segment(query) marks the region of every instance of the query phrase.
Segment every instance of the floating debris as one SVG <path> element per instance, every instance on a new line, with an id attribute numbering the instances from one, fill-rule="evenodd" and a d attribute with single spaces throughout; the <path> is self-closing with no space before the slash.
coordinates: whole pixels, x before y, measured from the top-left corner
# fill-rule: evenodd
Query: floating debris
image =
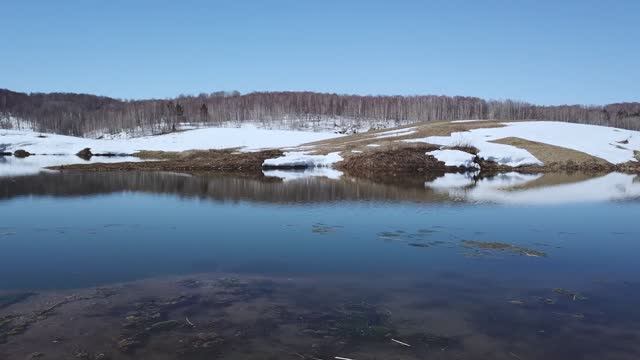
<path id="1" fill-rule="evenodd" d="M 573 301 L 580 301 L 585 300 L 588 298 L 584 296 L 577 292 L 561 288 L 556 288 L 552 291 L 558 294 L 563 295 L 572 300 Z"/>
<path id="2" fill-rule="evenodd" d="M 152 332 L 157 332 L 170 330 L 176 328 L 179 324 L 179 322 L 174 320 L 169 320 L 165 321 L 162 321 L 154 323 L 149 327 L 145 331 Z"/>
<path id="3" fill-rule="evenodd" d="M 462 242 L 464 247 L 477 250 L 488 251 L 495 251 L 508 252 L 513 253 L 518 255 L 534 257 L 545 257 L 548 255 L 543 252 L 511 244 L 499 242 L 487 242 L 472 240 L 463 240 Z"/>
<path id="4" fill-rule="evenodd" d="M 395 232 L 381 232 L 379 233 L 378 234 L 378 238 L 382 239 L 393 240 L 400 238 L 402 235 L 401 233 Z"/>
<path id="5" fill-rule="evenodd" d="M 420 229 L 415 233 L 409 233 L 402 230 L 390 231 L 381 232 L 377 234 L 378 238 L 387 241 L 393 241 L 406 242 L 408 246 L 420 248 L 427 248 L 432 247 L 438 245 L 445 244 L 445 242 L 440 240 L 433 240 L 427 241 L 427 238 L 431 236 L 431 234 L 438 231 L 426 229 Z"/>
<path id="6" fill-rule="evenodd" d="M 583 320 L 585 317 L 585 315 L 581 313 L 567 313 L 557 312 L 553 312 L 553 314 L 559 316 L 563 317 L 567 317 L 579 320 Z"/>
<path id="7" fill-rule="evenodd" d="M 414 247 L 418 247 L 427 248 L 431 246 L 429 244 L 421 243 L 410 243 L 407 245 Z"/>
<path id="8" fill-rule="evenodd" d="M 411 345 L 407 343 L 391 338 L 391 342 L 392 341 L 396 343 L 407 347 L 411 347 Z"/>
<path id="9" fill-rule="evenodd" d="M 188 317 L 185 317 L 185 320 L 188 326 L 189 325 L 191 327 L 195 327 L 195 325 L 190 321 Z"/>
<path id="10" fill-rule="evenodd" d="M 325 234 L 333 232 L 334 232 L 338 229 L 343 227 L 335 224 L 334 226 L 321 223 L 317 223 L 312 225 L 312 232 L 314 233 L 321 234 Z"/>

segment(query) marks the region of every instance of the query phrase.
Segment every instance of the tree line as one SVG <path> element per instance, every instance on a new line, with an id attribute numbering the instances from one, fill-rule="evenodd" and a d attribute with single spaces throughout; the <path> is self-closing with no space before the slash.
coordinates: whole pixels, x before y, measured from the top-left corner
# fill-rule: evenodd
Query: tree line
<path id="1" fill-rule="evenodd" d="M 193 96 L 181 96 L 171 99 L 125 100 L 85 94 L 63 93 L 33 93 L 29 94 L 0 89 L 0 127 L 20 126 L 20 122 L 26 122 L 38 131 L 80 136 L 106 132 L 113 133 L 138 129 L 146 129 L 153 133 L 173 131 L 179 123 L 219 124 L 228 122 L 239 123 L 250 121 L 275 122 L 290 119 L 289 124 L 318 122 L 334 119 L 348 119 L 359 124 L 383 124 L 388 126 L 427 121 L 477 119 L 502 120 L 552 120 L 612 126 L 640 131 L 640 103 L 619 103 L 600 106 L 573 105 L 543 106 L 512 100 L 486 100 L 475 97 L 453 96 L 373 96 L 345 95 L 309 92 L 258 92 L 243 94 L 236 92 L 218 92 Z"/>

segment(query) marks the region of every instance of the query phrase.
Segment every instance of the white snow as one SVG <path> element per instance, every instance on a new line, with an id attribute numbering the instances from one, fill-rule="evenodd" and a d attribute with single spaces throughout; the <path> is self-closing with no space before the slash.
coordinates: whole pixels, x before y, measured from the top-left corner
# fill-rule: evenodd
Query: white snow
<path id="1" fill-rule="evenodd" d="M 311 155 L 304 152 L 285 152 L 284 156 L 265 160 L 262 166 L 269 167 L 280 167 L 284 168 L 291 167 L 304 167 L 308 168 L 323 167 L 331 167 L 334 163 L 344 160 L 337 151 L 326 155 Z"/>
<path id="2" fill-rule="evenodd" d="M 110 139 L 94 139 L 52 134 L 43 134 L 27 130 L 0 130 L 0 150 L 12 152 L 19 149 L 24 149 L 31 153 L 39 155 L 21 159 L 6 157 L 0 160 L 0 176 L 12 176 L 38 173 L 42 167 L 81 163 L 85 161 L 75 156 L 77 152 L 88 147 L 94 153 L 132 154 L 140 150 L 181 151 L 196 149 L 206 149 L 239 148 L 243 151 L 250 151 L 267 148 L 293 147 L 300 144 L 341 136 L 337 134 L 283 130 L 272 130 L 258 129 L 252 125 L 238 128 L 204 128 L 162 135 L 133 138 L 117 137 Z M 138 158 L 112 157 L 93 157 L 91 162 L 111 162 L 134 161 Z"/>
<path id="3" fill-rule="evenodd" d="M 533 141 L 574 149 L 603 159 L 611 163 L 617 164 L 635 160 L 633 150 L 640 150 L 640 132 L 609 127 L 593 125 L 577 124 L 561 122 L 532 122 L 521 122 L 507 123 L 505 128 L 496 128 L 495 136 L 499 137 L 509 136 L 514 136 Z M 628 141 L 628 144 L 620 144 L 624 141 Z"/>
<path id="4" fill-rule="evenodd" d="M 381 138 L 398 137 L 412 134 L 416 132 L 415 127 L 411 127 L 409 128 L 405 128 L 393 130 L 385 131 L 380 133 L 376 135 L 376 138 L 380 139 Z"/>
<path id="5" fill-rule="evenodd" d="M 467 120 L 455 120 L 450 122 L 453 123 L 460 123 L 477 122 L 486 121 L 488 120 L 474 119 L 469 119 Z"/>
<path id="6" fill-rule="evenodd" d="M 469 146 L 475 146 L 478 150 L 478 156 L 486 160 L 494 161 L 499 164 L 514 167 L 526 165 L 541 165 L 543 163 L 526 150 L 509 145 L 488 142 L 489 139 L 483 136 L 478 136 L 472 131 L 467 132 L 459 132 L 453 133 L 449 136 L 432 136 L 421 139 L 414 139 L 404 140 L 407 142 L 424 142 L 445 147 L 451 147 L 460 145 Z"/>
<path id="7" fill-rule="evenodd" d="M 341 171 L 326 167 L 316 167 L 312 168 L 308 168 L 303 170 L 283 170 L 279 169 L 269 170 L 263 170 L 263 174 L 266 176 L 278 177 L 286 181 L 298 180 L 307 178 L 312 177 L 323 177 L 336 180 L 340 178 L 343 174 Z"/>
<path id="8" fill-rule="evenodd" d="M 365 146 L 369 147 L 379 147 L 382 145 L 376 144 L 369 144 Z"/>
<path id="9" fill-rule="evenodd" d="M 527 151 L 513 146 L 493 143 L 489 141 L 510 137 L 515 137 L 537 142 L 558 146 L 583 152 L 593 156 L 601 158 L 613 164 L 618 164 L 630 161 L 636 161 L 634 157 L 634 150 L 640 150 L 640 132 L 609 127 L 560 122 L 545 121 L 506 122 L 504 127 L 473 129 L 469 131 L 453 133 L 449 136 L 434 136 L 421 139 L 406 140 L 411 141 L 425 142 L 445 146 L 454 146 L 460 144 L 466 144 L 476 146 L 480 151 L 478 155 L 486 159 L 494 160 L 501 164 L 513 166 L 536 164 L 542 163 Z"/>
<path id="10" fill-rule="evenodd" d="M 141 161 L 136 157 L 94 157 L 88 161 L 82 159 L 74 155 L 42 156 L 37 155 L 25 158 L 7 157 L 0 157 L 0 177 L 15 176 L 32 175 L 37 174 L 42 171 L 48 171 L 44 167 L 83 163 L 95 163 L 100 162 L 104 163 L 117 162 L 126 162 Z"/>
<path id="11" fill-rule="evenodd" d="M 443 192 L 454 198 L 467 201 L 488 202 L 519 205 L 535 205 L 595 202 L 640 198 L 640 183 L 637 175 L 618 173 L 612 173 L 592 179 L 571 183 L 548 186 L 519 189 L 517 186 L 523 185 L 541 177 L 543 175 L 531 175 L 512 172 L 498 175 L 492 178 L 487 178 L 474 182 L 472 177 L 465 174 L 447 174 L 431 182 L 426 182 L 425 186 L 439 192 Z"/>
<path id="12" fill-rule="evenodd" d="M 480 165 L 474 162 L 475 155 L 463 151 L 457 150 L 446 149 L 444 150 L 437 150 L 426 153 L 433 156 L 440 161 L 444 162 L 446 166 L 450 166 L 470 168 L 474 168 L 479 169 Z"/>
<path id="13" fill-rule="evenodd" d="M 23 149 L 35 154 L 65 154 L 72 155 L 87 147 L 94 153 L 132 154 L 140 150 L 179 151 L 198 149 L 218 149 L 239 147 L 246 151 L 268 148 L 292 147 L 305 143 L 343 136 L 339 134 L 282 130 L 269 130 L 261 129 L 251 126 L 246 126 L 239 128 L 204 128 L 154 136 L 149 136 L 126 139 L 121 138 L 109 139 L 93 139 L 51 134 L 44 134 L 46 138 L 39 138 L 37 133 L 31 131 L 9 130 L 0 130 L 0 144 L 7 145 L 7 151 L 14 151 L 18 149 Z"/>

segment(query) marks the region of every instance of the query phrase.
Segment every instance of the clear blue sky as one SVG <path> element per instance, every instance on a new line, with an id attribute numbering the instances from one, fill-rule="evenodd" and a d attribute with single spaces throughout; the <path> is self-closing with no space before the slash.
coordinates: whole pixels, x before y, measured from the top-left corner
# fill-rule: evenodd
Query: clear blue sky
<path id="1" fill-rule="evenodd" d="M 429 94 L 468 95 L 496 99 L 510 98 L 545 104 L 575 103 L 598 104 L 623 101 L 640 101 L 640 0 L 603 1 L 581 0 L 468 0 L 414 1 L 254 0 L 205 1 L 79 0 L 53 1 L 5 0 L 0 6 L 0 87 L 26 92 L 51 91 L 86 92 L 122 98 L 167 97 L 220 90 L 256 91 L 261 90 L 302 90 L 363 94 Z"/>

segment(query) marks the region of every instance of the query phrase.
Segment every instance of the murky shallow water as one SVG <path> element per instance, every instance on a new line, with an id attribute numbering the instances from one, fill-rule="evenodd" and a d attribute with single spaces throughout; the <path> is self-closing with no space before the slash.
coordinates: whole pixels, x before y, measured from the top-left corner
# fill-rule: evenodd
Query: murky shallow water
<path id="1" fill-rule="evenodd" d="M 336 356 L 357 359 L 568 359 L 636 359 L 640 354 L 640 282 L 637 255 L 640 251 L 636 178 L 620 174 L 607 178 L 557 174 L 525 179 L 503 177 L 467 183 L 445 179 L 388 179 L 385 184 L 351 179 L 335 181 L 320 178 L 287 182 L 221 177 L 200 177 L 152 173 L 106 174 L 49 174 L 0 180 L 0 358 L 23 359 L 38 351 L 48 358 L 170 359 L 251 358 L 331 359 Z M 598 184 L 599 199 L 583 189 L 591 184 Z"/>

